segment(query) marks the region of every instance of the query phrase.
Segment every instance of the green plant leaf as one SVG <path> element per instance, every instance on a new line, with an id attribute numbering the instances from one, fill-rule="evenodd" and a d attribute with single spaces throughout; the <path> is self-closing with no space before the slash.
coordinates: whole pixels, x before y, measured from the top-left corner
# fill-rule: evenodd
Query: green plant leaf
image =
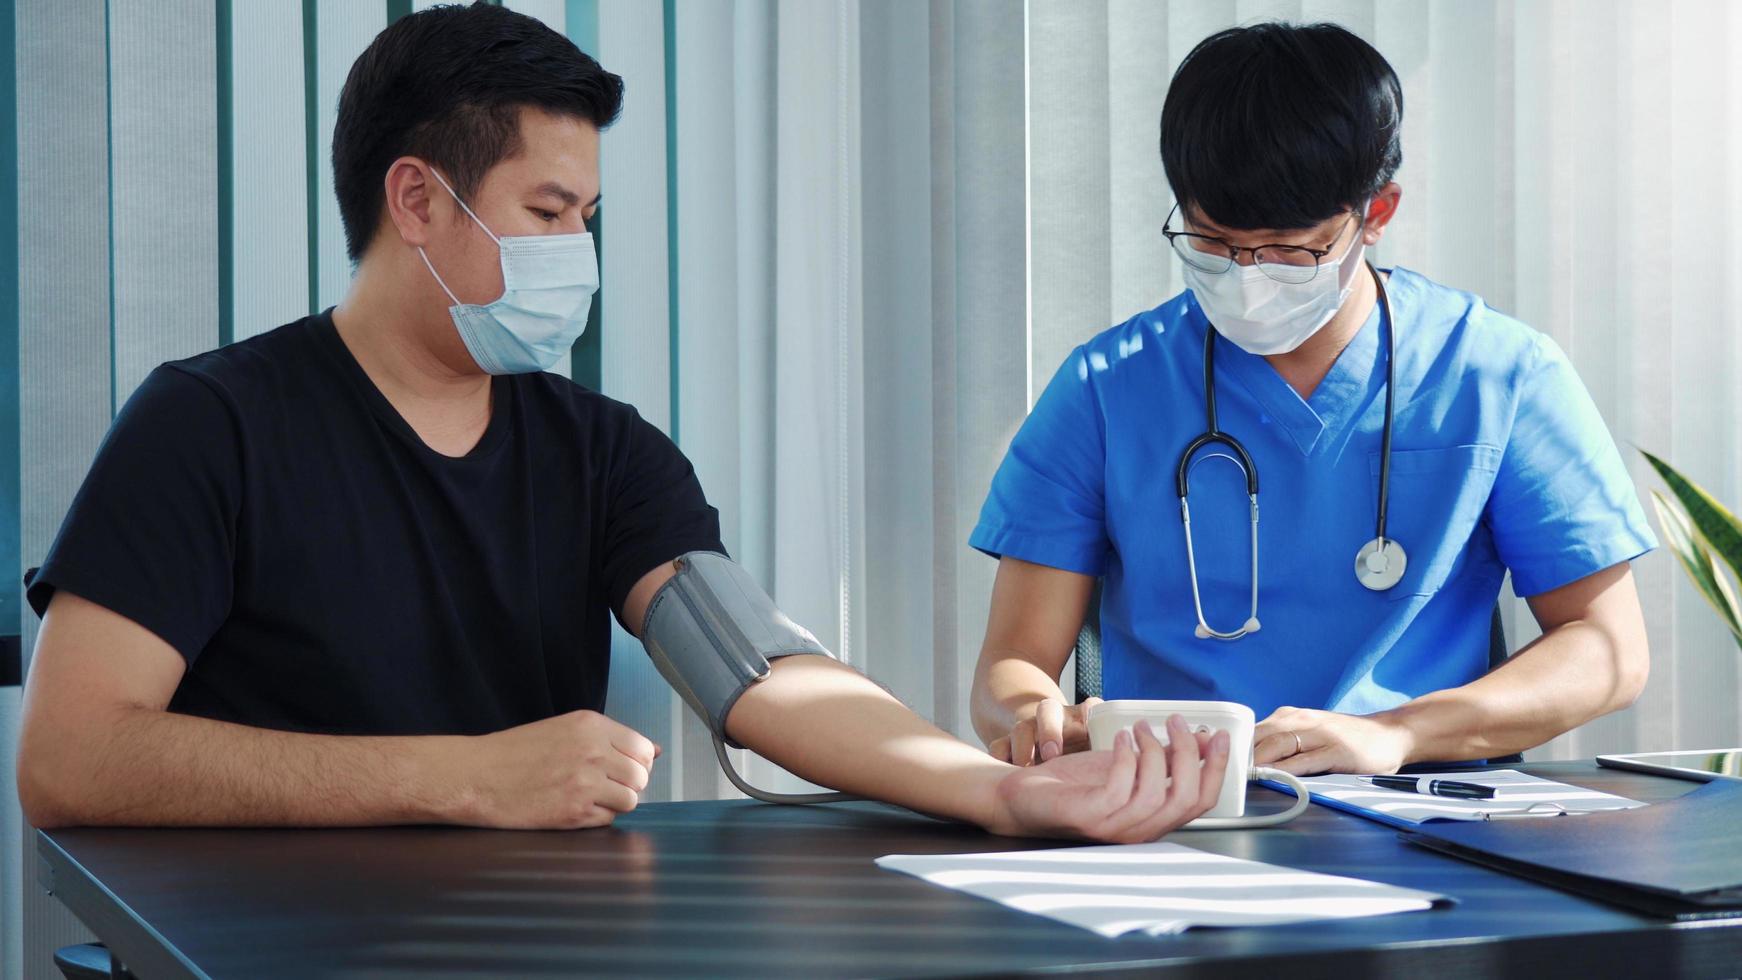
<path id="1" fill-rule="evenodd" d="M 1669 546 L 1702 596 L 1730 629 L 1738 644 L 1742 646 L 1742 607 L 1724 572 L 1718 565 L 1711 551 L 1697 535 L 1687 514 L 1654 488 L 1651 493 L 1653 504 Z"/>
<path id="2" fill-rule="evenodd" d="M 1696 537 L 1701 538 L 1729 567 L 1732 573 L 1742 578 L 1742 521 L 1705 491 L 1656 456 L 1640 450 L 1645 457 L 1672 491 L 1690 520 Z"/>

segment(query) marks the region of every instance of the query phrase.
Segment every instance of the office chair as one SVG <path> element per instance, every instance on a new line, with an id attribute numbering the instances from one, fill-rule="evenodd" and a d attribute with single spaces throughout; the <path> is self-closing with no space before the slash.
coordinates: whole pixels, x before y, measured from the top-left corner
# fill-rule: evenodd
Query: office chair
<path id="1" fill-rule="evenodd" d="M 54 963 L 67 980 L 137 980 L 125 966 L 114 960 L 103 943 L 90 943 L 63 947 L 54 954 Z"/>
<path id="2" fill-rule="evenodd" d="M 1101 581 L 1097 579 L 1092 590 L 1084 621 L 1074 648 L 1075 664 L 1076 700 L 1079 704 L 1088 697 L 1101 697 L 1103 691 L 1100 623 Z M 1488 660 L 1490 671 L 1505 661 L 1509 655 L 1500 609 L 1497 602 L 1492 613 L 1489 643 Z M 1523 762 L 1521 753 L 1487 760 L 1492 765 L 1509 765 Z M 1420 767 L 1405 767 L 1406 771 Z"/>

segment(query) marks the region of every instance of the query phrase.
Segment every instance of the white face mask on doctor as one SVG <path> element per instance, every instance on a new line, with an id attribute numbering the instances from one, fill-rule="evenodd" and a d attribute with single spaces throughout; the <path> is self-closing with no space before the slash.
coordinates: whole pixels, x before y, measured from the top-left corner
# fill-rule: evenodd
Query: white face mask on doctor
<path id="1" fill-rule="evenodd" d="M 426 266 L 453 303 L 449 310 L 463 343 L 481 369 L 494 376 L 548 370 L 571 348 L 585 330 L 593 296 L 600 282 L 594 239 L 590 233 L 499 237 L 489 230 L 438 171 L 430 171 L 466 213 L 498 245 L 504 288 L 503 296 L 486 305 L 461 303 L 437 273 L 421 246 L 417 249 Z"/>
<path id="2" fill-rule="evenodd" d="M 1293 351 L 1329 322 L 1353 290 L 1365 246 L 1360 229 L 1341 257 L 1330 262 L 1313 250 L 1289 246 L 1260 246 L 1252 265 L 1239 265 L 1226 249 L 1207 251 L 1203 247 L 1216 240 L 1187 233 L 1168 233 L 1176 252 L 1181 256 L 1185 281 L 1211 324 L 1221 336 L 1255 356 L 1277 355 Z M 1284 258 L 1288 261 L 1265 261 L 1270 258 Z"/>

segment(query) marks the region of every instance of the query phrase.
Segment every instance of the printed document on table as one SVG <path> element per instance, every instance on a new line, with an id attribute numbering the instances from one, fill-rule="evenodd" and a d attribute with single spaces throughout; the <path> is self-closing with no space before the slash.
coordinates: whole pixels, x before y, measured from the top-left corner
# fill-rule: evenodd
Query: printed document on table
<path id="1" fill-rule="evenodd" d="M 1336 774 L 1302 778 L 1314 801 L 1406 829 L 1436 820 L 1473 820 L 1547 817 L 1632 808 L 1645 805 L 1637 801 L 1507 769 L 1503 770 L 1410 774 L 1417 777 L 1450 780 L 1492 787 L 1497 791 L 1493 800 L 1472 800 L 1426 795 L 1375 786 L 1358 775 Z M 1283 784 L 1266 781 L 1265 785 L 1287 792 Z"/>
<path id="2" fill-rule="evenodd" d="M 1137 930 L 1153 935 L 1176 933 L 1195 927 L 1255 926 L 1370 916 L 1424 910 L 1450 900 L 1433 893 L 1244 860 L 1166 842 L 976 854 L 892 855 L 877 859 L 878 866 L 1114 938 Z"/>

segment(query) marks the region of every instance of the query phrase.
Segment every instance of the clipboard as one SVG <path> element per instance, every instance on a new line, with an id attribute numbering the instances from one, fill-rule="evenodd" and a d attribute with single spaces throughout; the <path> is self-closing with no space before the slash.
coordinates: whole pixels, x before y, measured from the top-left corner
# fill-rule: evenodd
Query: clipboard
<path id="1" fill-rule="evenodd" d="M 1407 842 L 1504 872 L 1654 916 L 1682 920 L 1742 917 L 1742 847 L 1738 847 L 1738 828 L 1742 826 L 1742 781 L 1718 780 L 1679 798 L 1645 807 L 1593 814 L 1569 822 L 1437 823 L 1402 835 Z"/>

